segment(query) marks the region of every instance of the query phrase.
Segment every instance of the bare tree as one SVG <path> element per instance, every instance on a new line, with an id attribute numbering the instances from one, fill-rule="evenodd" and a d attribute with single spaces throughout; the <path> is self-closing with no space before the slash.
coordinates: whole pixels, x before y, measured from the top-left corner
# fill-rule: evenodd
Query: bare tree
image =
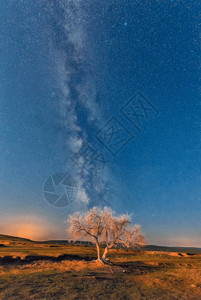
<path id="1" fill-rule="evenodd" d="M 98 260 L 100 261 L 100 238 L 102 234 L 103 230 L 103 222 L 101 210 L 95 207 L 92 209 L 84 215 L 79 214 L 81 213 L 76 213 L 69 217 L 68 221 L 69 225 L 69 227 L 67 231 L 69 237 L 75 240 L 78 238 L 86 239 L 94 241 L 96 245 L 97 251 Z"/>
<path id="2" fill-rule="evenodd" d="M 103 241 L 106 245 L 102 257 L 102 261 L 104 261 L 105 260 L 108 253 L 109 249 L 116 247 L 116 248 L 121 247 L 127 248 L 132 247 L 140 247 L 146 244 L 144 236 L 141 231 L 141 229 L 139 225 L 131 225 L 131 219 L 129 215 L 127 214 L 122 215 L 118 217 L 115 217 L 110 209 L 106 208 L 105 208 L 103 212 L 104 223 L 105 225 L 102 238 L 103 238 Z"/>
<path id="3" fill-rule="evenodd" d="M 114 247 L 124 247 L 128 248 L 132 246 L 139 247 L 145 244 L 145 240 L 139 225 L 131 226 L 131 221 L 129 215 L 125 214 L 118 217 L 114 216 L 114 213 L 110 209 L 106 207 L 102 209 L 95 207 L 88 211 L 85 215 L 81 215 L 80 213 L 76 213 L 69 217 L 68 221 L 69 225 L 67 232 L 69 238 L 76 240 L 79 238 L 85 239 L 95 242 L 97 250 L 98 261 L 105 261 L 109 250 Z M 100 258 L 100 243 L 106 245 L 103 253 L 102 258 Z"/>

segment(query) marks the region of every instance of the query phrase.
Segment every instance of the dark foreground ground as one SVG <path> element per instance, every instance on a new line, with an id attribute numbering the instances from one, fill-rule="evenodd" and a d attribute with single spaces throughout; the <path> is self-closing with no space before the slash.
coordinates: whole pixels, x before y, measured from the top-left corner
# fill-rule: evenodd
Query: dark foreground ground
<path id="1" fill-rule="evenodd" d="M 148 299 L 201 299 L 201 253 L 192 251 L 190 252 L 176 252 L 154 251 L 150 251 L 112 250 L 109 257 L 113 264 L 111 265 L 103 265 L 92 260 L 96 258 L 96 253 L 94 247 L 84 246 L 80 246 L 38 243 L 26 240 L 2 236 L 0 234 L 0 299 L 27 299 L 53 299 L 57 300 L 61 299 L 65 299 L 69 300 L 74 299 L 112 299 L 123 299 L 127 300 Z"/>

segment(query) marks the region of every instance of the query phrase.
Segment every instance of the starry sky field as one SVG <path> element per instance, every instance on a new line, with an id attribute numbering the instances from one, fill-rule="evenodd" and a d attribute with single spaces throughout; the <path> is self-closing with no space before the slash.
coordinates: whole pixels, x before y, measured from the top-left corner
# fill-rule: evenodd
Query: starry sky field
<path id="1" fill-rule="evenodd" d="M 113 0 L 94 1 L 82 0 L 2 0 L 0 4 L 0 102 L 0 233 L 22 236 L 34 239 L 65 239 L 66 220 L 69 214 L 78 211 L 84 212 L 94 206 L 108 206 L 118 213 L 130 213 L 134 223 L 140 224 L 150 244 L 177 246 L 192 246 L 201 247 L 201 139 L 200 124 L 201 108 L 200 104 L 201 24 L 201 1 Z"/>

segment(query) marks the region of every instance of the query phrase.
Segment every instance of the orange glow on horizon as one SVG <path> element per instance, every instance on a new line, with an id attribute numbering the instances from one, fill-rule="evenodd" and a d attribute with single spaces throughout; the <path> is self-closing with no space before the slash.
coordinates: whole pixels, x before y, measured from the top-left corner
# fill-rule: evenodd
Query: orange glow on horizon
<path id="1" fill-rule="evenodd" d="M 10 235 L 12 236 L 30 239 L 32 240 L 39 241 L 53 239 L 65 239 L 66 237 L 65 231 L 60 225 L 45 219 L 41 217 L 28 215 L 26 216 L 14 216 L 4 219 L 4 222 L 0 223 L 0 234 Z"/>

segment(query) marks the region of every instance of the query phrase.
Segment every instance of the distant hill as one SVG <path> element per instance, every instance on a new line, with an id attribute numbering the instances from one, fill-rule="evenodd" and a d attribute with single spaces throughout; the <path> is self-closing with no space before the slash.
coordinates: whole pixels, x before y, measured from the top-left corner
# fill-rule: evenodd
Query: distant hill
<path id="1" fill-rule="evenodd" d="M 29 239 L 23 238 L 7 235 L 0 234 L 0 246 L 13 245 L 19 245 L 36 244 L 53 244 L 66 245 L 70 243 L 68 240 L 60 240 L 38 241 L 33 241 Z M 139 249 L 146 251 L 157 251 L 176 252 L 180 252 L 201 253 L 201 248 L 191 247 L 175 247 L 163 246 L 151 245 L 147 245 Z M 87 245 L 89 246 L 94 245 L 90 242 L 82 241 L 78 241 L 74 244 L 81 245 Z"/>
<path id="2" fill-rule="evenodd" d="M 201 252 L 201 248 L 191 247 L 183 247 L 163 246 L 151 245 L 147 245 L 141 248 L 142 250 L 151 251 L 158 251 L 175 252 L 190 252 L 199 253 Z"/>
<path id="3" fill-rule="evenodd" d="M 191 247 L 183 247 L 163 246 L 151 245 L 147 245 L 139 249 L 149 251 L 158 251 L 175 252 L 188 252 L 201 253 L 201 248 Z M 52 240 L 48 241 L 45 241 L 45 243 L 48 243 L 53 244 L 51 243 L 61 244 L 66 245 L 64 244 L 69 244 L 69 241 L 67 240 Z M 88 245 L 93 245 L 93 243 L 84 241 L 76 241 L 75 244 Z"/>
<path id="4" fill-rule="evenodd" d="M 4 240 L 5 241 L 19 241 L 34 242 L 29 239 L 18 237 L 7 235 L 0 234 L 0 241 Z"/>
<path id="5" fill-rule="evenodd" d="M 18 237 L 6 235 L 0 234 L 0 244 L 1 248 L 3 246 L 13 245 L 20 246 L 31 244 L 37 244 L 41 242 L 36 242 L 29 239 Z"/>

